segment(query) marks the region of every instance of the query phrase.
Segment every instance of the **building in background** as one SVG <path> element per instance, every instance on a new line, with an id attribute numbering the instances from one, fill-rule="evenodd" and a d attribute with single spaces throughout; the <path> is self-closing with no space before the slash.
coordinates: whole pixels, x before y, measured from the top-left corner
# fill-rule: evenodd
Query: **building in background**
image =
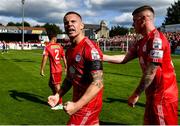
<path id="1" fill-rule="evenodd" d="M 101 24 L 85 24 L 84 31 L 85 36 L 86 36 L 93 40 L 97 40 L 101 38 L 109 38 L 109 27 L 108 29 L 107 25 L 103 19 L 100 23 Z"/>
<path id="2" fill-rule="evenodd" d="M 3 40 L 8 42 L 9 41 L 22 41 L 22 30 L 23 30 L 22 26 L 0 26 L 0 38 L 1 42 Z M 36 42 L 43 41 L 41 42 L 46 41 L 41 39 L 43 38 L 44 40 L 44 38 L 48 39 L 45 37 L 41 37 L 43 36 L 47 36 L 46 29 L 41 27 L 24 27 L 24 36 L 25 42 Z"/>

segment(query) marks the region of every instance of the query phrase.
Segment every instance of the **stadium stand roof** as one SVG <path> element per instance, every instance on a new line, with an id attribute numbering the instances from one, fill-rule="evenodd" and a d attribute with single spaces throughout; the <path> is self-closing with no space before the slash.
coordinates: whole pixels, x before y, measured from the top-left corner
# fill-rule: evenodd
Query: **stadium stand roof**
<path id="1" fill-rule="evenodd" d="M 0 26 L 0 33 L 15 34 L 21 34 L 23 29 L 23 27 L 21 26 Z M 41 27 L 24 27 L 24 33 L 27 34 L 47 34 L 46 31 L 46 29 Z"/>

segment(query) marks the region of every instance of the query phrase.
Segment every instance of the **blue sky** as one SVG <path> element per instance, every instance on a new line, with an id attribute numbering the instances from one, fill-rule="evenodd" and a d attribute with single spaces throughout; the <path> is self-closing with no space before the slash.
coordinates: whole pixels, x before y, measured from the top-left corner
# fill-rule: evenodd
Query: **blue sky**
<path id="1" fill-rule="evenodd" d="M 107 24 L 109 28 L 112 28 L 110 27 L 115 25 L 127 26 L 131 26 L 132 22 L 132 18 L 131 14 L 134 9 L 140 6 L 145 5 L 151 5 L 154 9 L 156 13 L 156 20 L 155 22 L 156 26 L 161 26 L 165 18 L 167 12 L 166 9 L 172 5 L 176 0 L 25 0 L 24 8 L 25 16 L 25 21 L 29 22 L 32 26 L 34 26 L 38 24 L 41 25 L 48 22 L 49 23 L 55 23 L 60 26 L 61 30 L 63 27 L 62 19 L 64 15 L 67 11 L 76 11 L 82 15 L 84 23 L 89 24 L 99 24 L 101 20 L 104 20 Z M 0 23 L 4 24 L 5 26 L 9 21 L 16 22 L 21 22 L 22 20 L 22 7 L 21 0 L 1 0 L 0 5 Z"/>

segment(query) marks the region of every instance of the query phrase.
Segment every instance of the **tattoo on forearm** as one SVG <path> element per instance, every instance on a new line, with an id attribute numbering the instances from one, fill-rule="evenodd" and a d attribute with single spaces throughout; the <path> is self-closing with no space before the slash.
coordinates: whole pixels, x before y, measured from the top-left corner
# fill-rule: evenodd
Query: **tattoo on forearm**
<path id="1" fill-rule="evenodd" d="M 101 88 L 103 84 L 103 72 L 100 70 L 99 70 L 95 72 L 90 73 L 92 74 L 93 82 L 91 83 L 95 85 L 100 88 Z"/>
<path id="2" fill-rule="evenodd" d="M 140 95 L 152 82 L 156 73 L 156 71 L 157 65 L 156 65 L 152 63 L 151 63 L 148 68 L 146 72 L 143 76 L 143 78 L 142 78 L 140 83 L 136 90 L 136 93 Z"/>

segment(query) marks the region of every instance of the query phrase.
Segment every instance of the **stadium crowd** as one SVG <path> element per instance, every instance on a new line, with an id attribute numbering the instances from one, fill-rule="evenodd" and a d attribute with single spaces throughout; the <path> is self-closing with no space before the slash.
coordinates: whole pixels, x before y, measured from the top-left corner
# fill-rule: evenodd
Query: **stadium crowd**
<path id="1" fill-rule="evenodd" d="M 128 35 L 120 35 L 108 38 L 109 39 L 103 38 L 99 39 L 99 41 L 98 42 L 102 50 L 119 50 L 125 51 L 127 43 L 128 40 L 128 46 L 130 47 L 132 43 L 140 39 L 141 37 L 142 36 L 138 36 L 135 34 L 130 34 Z M 180 46 L 180 32 L 164 32 L 165 35 L 168 39 L 171 44 L 171 50 L 173 54 L 177 46 Z M 106 46 L 106 49 L 105 48 Z"/>
<path id="2" fill-rule="evenodd" d="M 176 46 L 180 46 L 180 32 L 167 32 L 163 33 L 165 34 L 171 44 L 171 52 L 174 53 L 176 48 L 178 47 Z"/>
<path id="3" fill-rule="evenodd" d="M 102 50 L 117 50 L 126 51 L 127 47 L 127 40 L 128 42 L 128 47 L 130 47 L 133 43 L 141 38 L 141 36 L 137 35 L 134 33 L 135 34 L 122 35 L 118 35 L 113 37 L 105 38 L 101 38 L 98 40 L 97 40 L 99 45 Z M 3 43 L 6 43 L 7 47 L 7 49 L 21 49 L 23 44 L 25 49 L 31 49 L 42 48 L 45 46 L 39 41 L 28 41 L 23 43 L 20 41 L 6 41 L 2 40 L 1 42 L 0 40 L 0 49 L 2 49 L 3 45 Z M 168 39 L 171 44 L 171 52 L 174 53 L 177 46 L 180 46 L 180 32 L 164 32 L 165 35 Z M 60 42 L 65 49 L 66 49 L 72 44 L 66 39 L 62 40 L 58 40 L 59 44 Z"/>

